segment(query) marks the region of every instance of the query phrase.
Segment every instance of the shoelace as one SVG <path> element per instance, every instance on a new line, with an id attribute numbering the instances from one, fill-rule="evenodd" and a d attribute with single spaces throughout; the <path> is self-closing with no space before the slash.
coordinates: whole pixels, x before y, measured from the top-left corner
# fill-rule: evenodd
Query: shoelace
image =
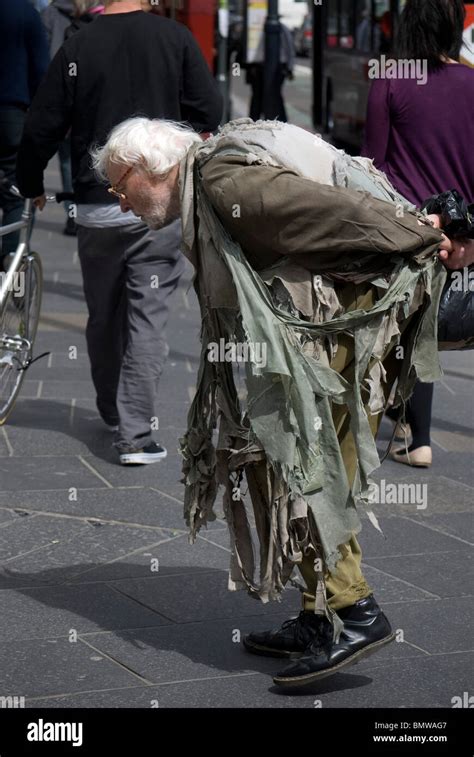
<path id="1" fill-rule="evenodd" d="M 310 654 L 316 656 L 323 652 L 329 657 L 329 651 L 332 644 L 333 636 L 333 629 L 327 618 L 323 617 L 322 620 L 327 622 L 321 622 L 315 632 L 315 636 L 309 644 L 305 652 Z"/>
<path id="2" fill-rule="evenodd" d="M 308 613 L 302 610 L 297 617 L 288 620 L 283 623 L 282 629 L 289 629 L 294 626 L 293 634 L 297 643 L 303 644 L 307 642 L 307 637 L 304 633 L 306 627 L 310 627 L 315 636 L 316 637 L 319 632 L 320 622 L 316 627 L 313 623 L 309 623 Z"/>

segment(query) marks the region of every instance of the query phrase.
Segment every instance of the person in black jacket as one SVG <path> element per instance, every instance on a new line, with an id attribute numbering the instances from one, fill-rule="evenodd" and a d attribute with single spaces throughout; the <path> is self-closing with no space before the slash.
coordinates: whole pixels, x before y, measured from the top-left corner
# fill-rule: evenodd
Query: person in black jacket
<path id="1" fill-rule="evenodd" d="M 169 349 L 164 336 L 170 297 L 185 266 L 179 247 L 182 238 L 179 219 L 158 230 L 151 230 L 131 212 L 122 214 L 114 196 L 97 180 L 91 165 L 89 150 L 105 142 L 112 127 L 135 114 L 187 122 L 198 132 L 215 131 L 221 119 L 222 99 L 205 61 L 189 29 L 174 21 L 142 12 L 139 0 L 108 0 L 104 14 L 68 39 L 57 53 L 31 107 L 18 157 L 17 174 L 19 187 L 24 196 L 35 198 L 35 205 L 42 210 L 45 204 L 43 172 L 65 134 L 71 129 L 72 176 L 77 209 L 78 245 L 89 315 L 86 336 L 99 413 L 108 426 L 119 433 L 115 442 L 122 464 L 154 462 L 166 456 L 166 450 L 153 440 L 152 428 L 156 428 L 155 401 L 158 382 Z"/>
<path id="2" fill-rule="evenodd" d="M 0 206 L 3 212 L 2 224 L 7 226 L 20 220 L 23 208 L 23 201 L 12 194 L 7 188 L 10 183 L 16 184 L 15 168 L 17 152 L 20 144 L 27 110 L 38 86 L 47 69 L 49 62 L 47 38 L 38 13 L 28 0 L 0 0 L 0 169 L 8 182 L 4 185 L 0 184 Z M 0 238 L 0 272 L 4 267 L 4 261 L 7 255 L 15 251 L 19 241 L 19 232 L 14 232 Z"/>
<path id="3" fill-rule="evenodd" d="M 50 55 L 52 60 L 64 41 L 67 30 L 74 20 L 76 8 L 75 0 L 54 0 L 41 12 L 41 19 L 46 30 L 50 47 Z M 63 192 L 72 192 L 70 139 L 68 137 L 59 145 L 58 156 Z M 70 202 L 66 201 L 64 205 L 66 216 L 66 222 L 63 233 L 72 236 L 76 235 L 76 227 Z"/>

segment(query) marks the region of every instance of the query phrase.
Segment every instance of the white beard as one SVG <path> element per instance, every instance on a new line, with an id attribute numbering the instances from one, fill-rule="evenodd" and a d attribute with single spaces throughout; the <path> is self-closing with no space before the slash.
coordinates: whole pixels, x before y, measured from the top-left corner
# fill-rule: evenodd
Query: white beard
<path id="1" fill-rule="evenodd" d="M 151 229 L 156 230 L 160 228 L 164 225 L 163 220 L 164 222 L 163 214 L 154 212 L 156 213 L 151 212 L 151 213 L 145 215 L 145 214 L 141 216 L 141 221 L 147 225 Z"/>
<path id="2" fill-rule="evenodd" d="M 142 220 L 151 230 L 158 230 L 170 224 L 178 218 L 179 218 L 180 212 L 178 208 L 174 209 L 168 207 L 168 211 L 165 213 L 158 211 L 152 212 L 148 215 L 142 216 Z"/>
<path id="3" fill-rule="evenodd" d="M 159 230 L 161 227 L 162 229 L 164 225 L 160 220 L 153 218 L 147 217 L 143 217 L 142 219 L 145 224 L 152 230 Z"/>

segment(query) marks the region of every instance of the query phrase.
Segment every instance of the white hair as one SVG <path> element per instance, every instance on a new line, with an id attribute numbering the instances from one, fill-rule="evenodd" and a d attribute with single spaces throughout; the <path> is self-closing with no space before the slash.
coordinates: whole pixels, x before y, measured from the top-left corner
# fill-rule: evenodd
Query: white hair
<path id="1" fill-rule="evenodd" d="M 143 117 L 134 117 L 124 121 L 114 128 L 109 135 L 105 145 L 91 150 L 92 162 L 93 167 L 99 177 L 107 180 L 107 168 L 113 163 L 131 166 L 138 164 L 148 173 L 153 176 L 163 175 L 180 162 L 194 143 L 201 142 L 200 136 L 190 127 L 175 121 L 163 119 L 150 119 Z"/>

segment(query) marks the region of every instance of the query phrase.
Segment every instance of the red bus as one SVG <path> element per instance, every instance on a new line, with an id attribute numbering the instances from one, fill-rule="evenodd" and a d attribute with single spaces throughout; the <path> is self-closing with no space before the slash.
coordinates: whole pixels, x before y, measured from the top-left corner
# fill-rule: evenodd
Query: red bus
<path id="1" fill-rule="evenodd" d="M 156 5 L 152 5 L 152 12 L 171 18 L 187 26 L 194 35 L 211 70 L 213 70 L 215 54 L 215 37 L 216 19 L 218 7 L 218 0 L 161 0 Z"/>

